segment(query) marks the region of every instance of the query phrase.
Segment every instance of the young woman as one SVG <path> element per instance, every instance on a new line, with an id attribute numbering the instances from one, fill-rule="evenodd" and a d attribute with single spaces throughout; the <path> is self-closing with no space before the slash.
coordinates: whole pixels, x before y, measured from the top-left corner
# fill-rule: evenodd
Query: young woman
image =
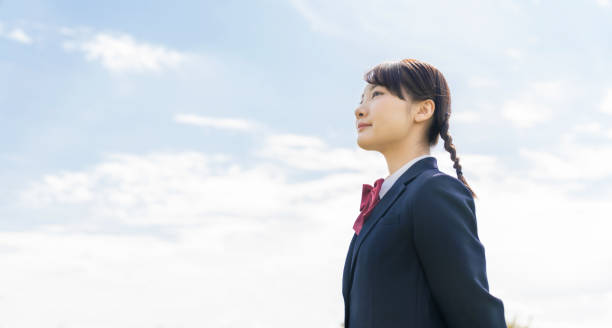
<path id="1" fill-rule="evenodd" d="M 414 59 L 405 59 L 400 61 L 380 63 L 363 76 L 367 84 L 355 114 L 358 131 L 358 144 L 362 149 L 378 151 L 385 157 L 390 175 L 375 181 L 373 185 L 363 184 L 361 211 L 353 227 L 355 232 L 350 244 L 344 268 L 342 289 L 345 305 L 345 328 L 430 328 L 434 327 L 491 328 L 506 328 L 503 302 L 489 293 L 484 248 L 478 237 L 474 200 L 476 196 L 463 176 L 456 151 L 448 131 L 451 111 L 449 88 L 441 72 L 431 65 Z M 457 179 L 438 170 L 436 158 L 430 155 L 430 148 L 438 143 L 438 134 L 443 140 L 445 149 L 449 151 L 457 174 Z"/>

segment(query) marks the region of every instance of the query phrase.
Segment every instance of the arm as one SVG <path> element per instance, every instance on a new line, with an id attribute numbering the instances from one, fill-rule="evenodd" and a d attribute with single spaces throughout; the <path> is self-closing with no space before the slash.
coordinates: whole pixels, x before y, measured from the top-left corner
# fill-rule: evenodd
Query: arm
<path id="1" fill-rule="evenodd" d="M 478 237 L 474 201 L 472 195 L 459 179 L 443 174 L 438 174 L 427 180 L 418 192 L 412 205 L 416 249 L 433 296 L 449 327 L 466 328 L 484 327 L 491 328 L 506 328 L 504 313 L 504 306 L 501 300 L 489 294 L 486 271 L 485 250 Z"/>

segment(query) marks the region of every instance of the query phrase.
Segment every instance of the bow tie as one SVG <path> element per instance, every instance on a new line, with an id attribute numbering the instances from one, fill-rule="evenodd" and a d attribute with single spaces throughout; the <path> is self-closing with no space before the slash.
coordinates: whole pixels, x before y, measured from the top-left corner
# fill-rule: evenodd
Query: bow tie
<path id="1" fill-rule="evenodd" d="M 361 204 L 360 207 L 360 213 L 355 222 L 353 228 L 358 236 L 366 219 L 367 219 L 375 206 L 380 200 L 379 196 L 379 192 L 385 179 L 381 178 L 374 181 L 374 186 L 366 184 L 363 184 Z"/>

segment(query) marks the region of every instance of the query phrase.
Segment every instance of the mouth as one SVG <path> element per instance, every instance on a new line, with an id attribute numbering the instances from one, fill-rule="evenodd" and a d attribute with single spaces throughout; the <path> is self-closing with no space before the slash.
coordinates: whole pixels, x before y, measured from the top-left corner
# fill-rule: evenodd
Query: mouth
<path id="1" fill-rule="evenodd" d="M 361 125 L 356 129 L 361 130 L 365 128 L 372 126 L 370 125 Z"/>

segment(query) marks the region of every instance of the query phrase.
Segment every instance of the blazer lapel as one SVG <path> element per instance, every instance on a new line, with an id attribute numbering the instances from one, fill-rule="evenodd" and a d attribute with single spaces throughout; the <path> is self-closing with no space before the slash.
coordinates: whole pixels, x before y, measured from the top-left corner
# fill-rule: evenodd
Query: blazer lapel
<path id="1" fill-rule="evenodd" d="M 353 273 L 357 256 L 361 245 L 376 224 L 404 191 L 406 189 L 406 185 L 424 171 L 430 169 L 437 168 L 437 161 L 435 157 L 426 157 L 416 162 L 405 172 L 398 178 L 391 188 L 376 205 L 364 223 L 360 232 L 356 237 L 351 263 L 351 278 Z"/>

